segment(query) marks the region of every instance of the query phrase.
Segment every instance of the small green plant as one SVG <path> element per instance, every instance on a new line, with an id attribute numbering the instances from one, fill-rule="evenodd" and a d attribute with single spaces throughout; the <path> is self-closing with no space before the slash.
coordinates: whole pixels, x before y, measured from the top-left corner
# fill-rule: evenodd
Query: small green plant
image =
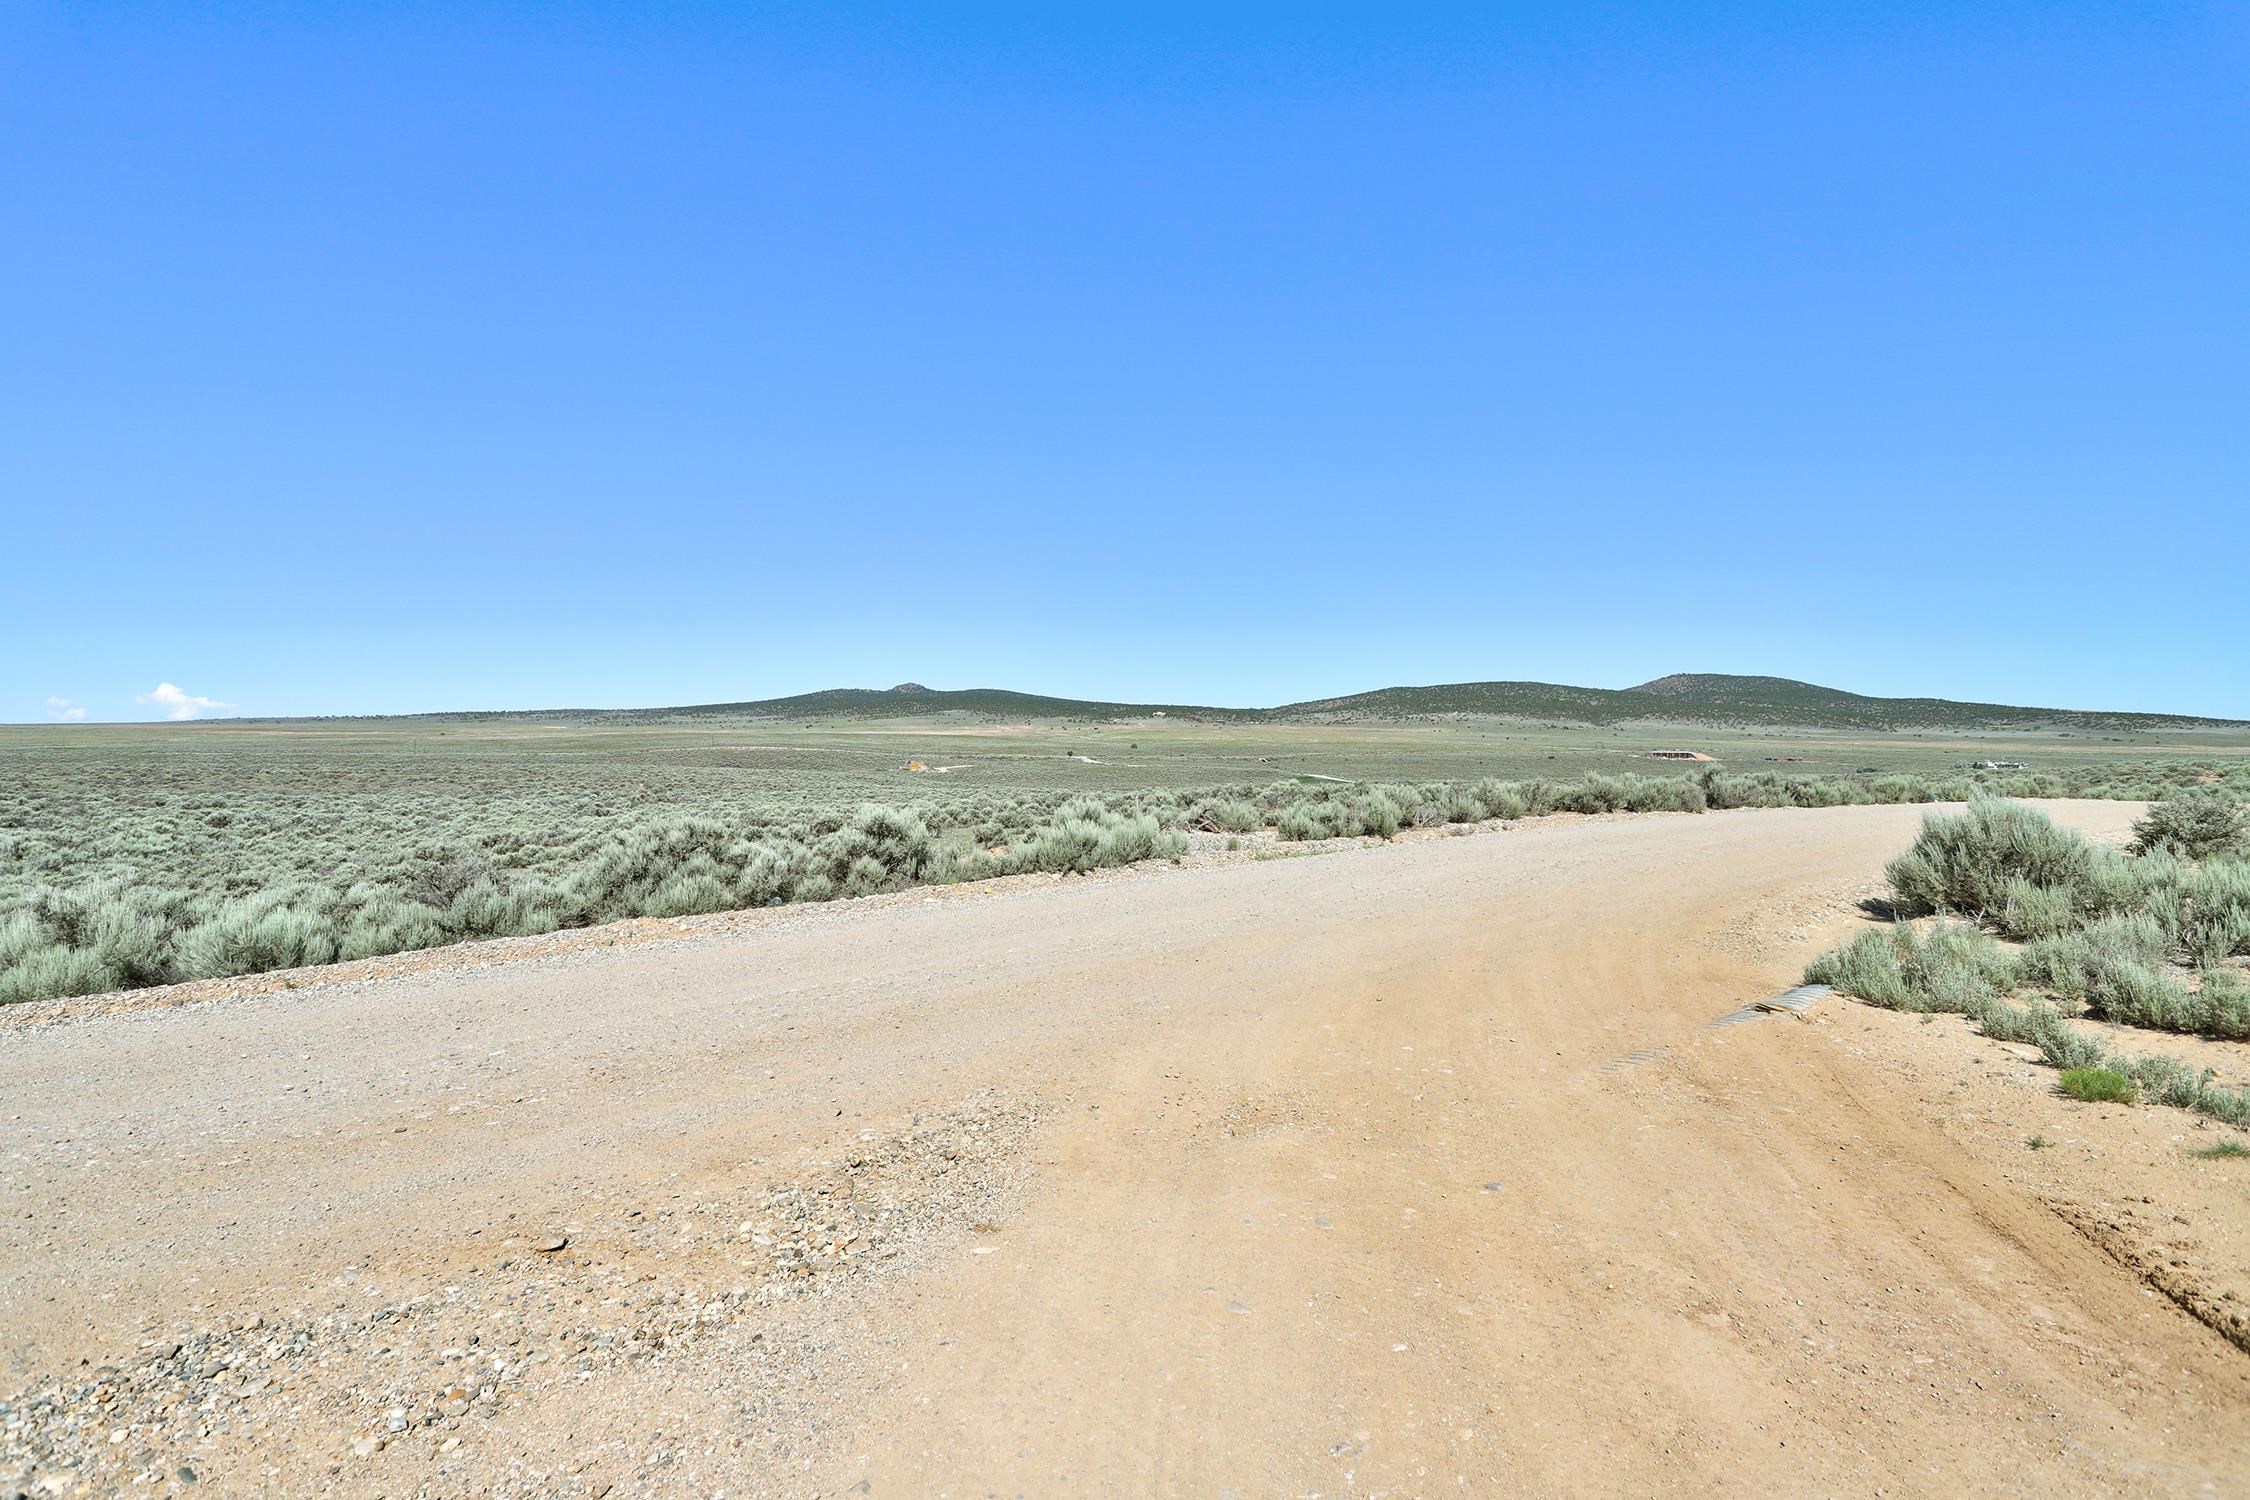
<path id="1" fill-rule="evenodd" d="M 2204 1159 L 2250 1159 L 2250 1145 L 2238 1140 L 2229 1139 L 2219 1141 L 2207 1146 L 2192 1150 L 2189 1154 Z"/>
<path id="2" fill-rule="evenodd" d="M 2065 1094 L 2082 1102 L 2093 1103 L 2132 1103 L 2137 1095 L 2133 1081 L 2122 1073 L 2104 1066 L 2086 1066 L 2066 1069 L 2060 1074 L 2059 1085 Z"/>
<path id="3" fill-rule="evenodd" d="M 2036 1133 L 2027 1139 L 2026 1145 L 2034 1151 L 2052 1148 L 2056 1143 L 2047 1139 L 2041 1134 Z"/>

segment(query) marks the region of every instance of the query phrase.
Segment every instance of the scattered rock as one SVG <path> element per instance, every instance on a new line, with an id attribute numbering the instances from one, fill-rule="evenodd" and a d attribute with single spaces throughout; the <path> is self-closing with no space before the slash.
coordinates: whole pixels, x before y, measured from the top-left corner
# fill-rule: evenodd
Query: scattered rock
<path id="1" fill-rule="evenodd" d="M 230 1315 L 174 1337 L 150 1337 L 120 1366 L 83 1363 L 27 1389 L 0 1388 L 0 1498 L 54 1478 L 99 1493 L 204 1482 L 231 1491 L 286 1428 L 299 1446 L 327 1452 L 331 1488 L 351 1463 L 397 1447 L 402 1464 L 514 1462 L 490 1443 L 470 1444 L 464 1424 L 496 1418 L 513 1397 L 677 1359 L 715 1335 L 777 1375 L 809 1353 L 752 1325 L 762 1307 L 827 1294 L 837 1280 L 895 1264 L 936 1235 L 991 1234 L 1028 1168 L 1019 1149 L 1042 1113 L 1028 1100 L 981 1096 L 952 1111 L 907 1121 L 886 1132 L 862 1130 L 825 1160 L 807 1160 L 797 1174 L 623 1212 L 626 1264 L 606 1255 L 547 1261 L 535 1275 L 531 1255 L 468 1268 L 455 1283 L 398 1271 L 405 1283 L 377 1303 L 346 1295 L 326 1309 Z M 545 1256 L 571 1243 L 559 1229 L 530 1241 Z M 333 1280 L 339 1292 L 368 1270 L 363 1261 Z"/>

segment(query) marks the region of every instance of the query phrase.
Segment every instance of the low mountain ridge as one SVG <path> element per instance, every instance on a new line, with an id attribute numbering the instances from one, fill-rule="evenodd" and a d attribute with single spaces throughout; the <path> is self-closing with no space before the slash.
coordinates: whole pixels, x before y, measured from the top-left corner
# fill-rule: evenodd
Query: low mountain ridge
<path id="1" fill-rule="evenodd" d="M 467 722 L 516 721 L 646 723 L 728 719 L 816 721 L 959 716 L 990 722 L 1164 717 L 1222 723 L 1340 723 L 1482 717 L 1540 723 L 1608 726 L 1629 723 L 1800 730 L 2005 732 L 2010 731 L 2135 732 L 2192 729 L 2250 729 L 2250 721 L 2182 715 L 2041 708 L 1924 698 L 1882 698 L 1771 676 L 1683 673 L 1618 690 L 1512 680 L 1393 687 L 1266 708 L 1080 700 L 989 688 L 945 690 L 907 681 L 889 689 L 837 688 L 771 699 L 638 709 L 479 711 L 366 717 Z"/>
<path id="2" fill-rule="evenodd" d="M 832 689 L 774 699 L 643 710 L 619 710 L 611 712 L 655 718 L 751 717 L 780 719 L 801 718 L 871 718 L 955 713 L 999 718 L 1062 719 L 1102 719 L 1163 713 L 1177 717 L 1227 721 L 1263 718 L 1267 711 L 1191 705 L 1136 704 L 1060 698 L 998 689 L 943 690 L 910 683 L 889 689 Z"/>
<path id="3" fill-rule="evenodd" d="M 1627 690 L 1629 694 L 1660 698 L 1718 722 L 1771 724 L 1821 728 L 1994 730 L 2007 729 L 2142 730 L 2190 727 L 2233 727 L 2243 721 L 2177 715 L 2031 707 L 1924 697 L 1902 698 L 1873 697 L 1790 679 L 1764 676 L 1687 673 L 1661 677 Z"/>
<path id="4" fill-rule="evenodd" d="M 1771 676 L 1684 673 L 1665 676 L 1622 690 L 1528 681 L 1494 681 L 1394 687 L 1267 708 L 1081 700 L 987 688 L 946 691 L 908 681 L 890 689 L 833 689 L 773 699 L 636 710 L 580 711 L 569 716 L 645 721 L 722 718 L 800 720 L 962 716 L 991 720 L 1100 720 L 1157 716 L 1213 722 L 1309 723 L 1479 717 L 1606 726 L 1633 722 L 1822 730 L 2105 731 L 2250 727 L 2250 722 L 2180 715 L 2038 708 L 1926 698 L 1882 698 Z"/>

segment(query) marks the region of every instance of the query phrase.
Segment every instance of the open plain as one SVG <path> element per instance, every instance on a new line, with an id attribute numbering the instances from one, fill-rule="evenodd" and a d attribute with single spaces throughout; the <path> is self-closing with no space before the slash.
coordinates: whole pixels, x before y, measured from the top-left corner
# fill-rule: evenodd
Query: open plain
<path id="1" fill-rule="evenodd" d="M 2239 1494 L 2250 1488 L 2249 1171 L 2187 1149 L 2220 1134 L 2177 1109 L 2103 1110 L 2057 1100 L 2049 1072 L 1959 1025 L 1823 999 L 1804 1015 L 1711 1024 L 1794 983 L 1806 957 L 1853 927 L 1924 808 L 1866 806 L 1536 820 L 1325 854 L 898 892 L 605 947 L 602 928 L 540 958 L 469 944 L 394 978 L 333 980 L 308 970 L 271 993 L 180 1007 L 26 1006 L 0 1038 L 0 1327 L 9 1471 L 30 1490 L 384 1495 Z M 2049 802 L 2056 820 L 2119 840 L 2139 807 Z M 2238 1083 L 2250 1049 L 2189 1041 Z"/>
<path id="2" fill-rule="evenodd" d="M 0 4 L 9 305 L 0 390 L 0 1500 L 1091 1500 L 2250 1499 L 2250 660 L 2225 604 L 2250 539 L 2243 6 L 240 4 Z"/>

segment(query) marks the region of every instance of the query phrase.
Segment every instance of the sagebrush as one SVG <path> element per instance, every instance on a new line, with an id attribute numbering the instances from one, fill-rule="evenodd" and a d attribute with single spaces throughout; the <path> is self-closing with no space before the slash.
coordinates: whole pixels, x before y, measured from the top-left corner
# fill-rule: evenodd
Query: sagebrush
<path id="1" fill-rule="evenodd" d="M 2032 1044 L 2086 1088 L 2107 1087 L 2085 1070 L 2114 1073 L 2130 1095 L 2187 1107 L 2235 1124 L 2250 1123 L 2250 1090 L 2223 1087 L 2171 1057 L 2125 1055 L 2069 1020 L 2077 1016 L 2153 1030 L 2250 1041 L 2250 978 L 2232 960 L 2250 953 L 2250 863 L 2214 854 L 2197 863 L 2143 833 L 2133 855 L 2097 845 L 2022 804 L 1982 798 L 1957 815 L 1930 815 L 1914 844 L 1888 866 L 1895 924 L 1866 932 L 1813 960 L 1805 977 L 1888 1009 L 1965 1014 L 1998 1039 Z M 1910 919 L 1931 914 L 1939 918 L 1927 927 Z"/>
<path id="2" fill-rule="evenodd" d="M 666 916 L 838 898 L 1029 870 L 1071 872 L 1176 855 L 1193 833 L 1239 836 L 1269 830 L 1281 841 L 1392 836 L 1402 829 L 1568 812 L 1669 811 L 1959 799 L 1978 794 L 2146 796 L 2215 773 L 2185 762 L 2074 773 L 1840 776 L 1704 770 L 1700 775 L 1333 782 L 1296 779 L 1104 792 L 970 787 L 931 777 L 912 804 L 895 803 L 895 765 L 864 754 L 861 771 L 838 773 L 837 755 L 770 746 L 690 746 L 679 756 L 616 758 L 578 739 L 551 751 L 447 743 L 437 730 L 410 752 L 331 739 L 318 748 L 198 737 L 149 748 L 11 755 L 0 769 L 0 1000 L 27 1000 L 365 957 L 477 938 L 524 935 L 642 915 Z M 2250 886 L 2214 894 L 2195 905 L 2187 940 L 2229 950 L 2250 936 Z"/>

